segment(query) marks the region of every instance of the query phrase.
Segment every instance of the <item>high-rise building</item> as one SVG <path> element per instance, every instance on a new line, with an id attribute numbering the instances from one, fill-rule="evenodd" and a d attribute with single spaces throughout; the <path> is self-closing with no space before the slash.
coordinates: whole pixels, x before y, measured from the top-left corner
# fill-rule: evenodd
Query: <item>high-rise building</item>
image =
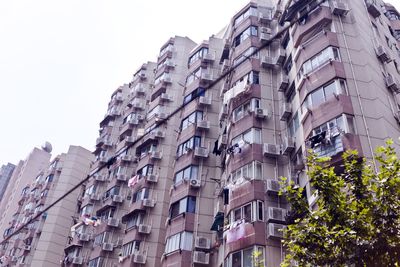
<path id="1" fill-rule="evenodd" d="M 93 157 L 91 152 L 79 146 L 70 146 L 68 152 L 57 156 L 50 162 L 51 154 L 51 149 L 46 148 L 42 149 L 35 148 L 24 161 L 20 162 L 16 168 L 8 186 L 1 205 L 2 217 L 0 223 L 0 230 L 4 239 L 26 223 L 41 211 L 86 177 L 91 166 Z M 80 190 L 76 190 L 46 212 L 38 219 L 31 223 L 17 234 L 13 236 L 0 247 L 0 258 L 2 266 L 41 266 L 45 267 L 60 266 L 60 260 L 63 256 L 66 243 L 66 238 L 69 234 L 71 218 L 76 212 L 76 202 Z"/>
<path id="2" fill-rule="evenodd" d="M 149 62 L 141 66 L 130 83 L 120 87 L 112 95 L 106 115 L 100 125 L 100 136 L 96 142 L 94 170 L 107 162 L 108 167 L 99 172 L 82 189 L 80 207 L 72 226 L 71 236 L 62 262 L 66 266 L 78 265 L 93 267 L 118 266 L 256 266 L 256 261 L 267 266 L 278 266 L 284 256 L 281 229 L 285 227 L 288 207 L 284 196 L 279 196 L 279 178 L 284 176 L 304 187 L 310 206 L 314 205 L 317 195 L 311 187 L 305 172 L 304 158 L 309 148 L 320 156 L 331 156 L 331 163 L 340 171 L 341 154 L 347 149 L 357 149 L 361 155 L 373 160 L 373 149 L 387 138 L 393 137 L 399 149 L 400 121 L 399 109 L 400 15 L 393 7 L 379 0 L 325 1 L 301 1 L 285 1 L 252 1 L 236 14 L 225 29 L 199 44 L 182 37 L 171 38 L 162 46 L 156 63 Z M 299 20 L 291 27 L 274 38 L 288 24 L 287 20 Z M 165 124 L 158 125 L 159 121 L 171 115 Z M 108 161 L 116 155 L 116 162 Z"/>
<path id="3" fill-rule="evenodd" d="M 1 201 L 8 184 L 9 181 L 16 166 L 13 164 L 9 163 L 6 165 L 1 166 L 0 171 L 0 201 Z"/>

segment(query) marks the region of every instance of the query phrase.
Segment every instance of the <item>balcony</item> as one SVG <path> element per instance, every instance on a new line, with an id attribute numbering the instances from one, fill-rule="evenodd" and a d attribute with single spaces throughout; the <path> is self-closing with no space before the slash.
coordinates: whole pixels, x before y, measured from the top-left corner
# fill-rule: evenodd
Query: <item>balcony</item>
<path id="1" fill-rule="evenodd" d="M 294 46 L 297 48 L 300 44 L 305 36 L 306 36 L 318 28 L 322 29 L 325 25 L 327 25 L 332 22 L 332 14 L 330 8 L 331 7 L 319 6 L 316 10 L 309 14 L 308 18 L 307 19 L 307 23 L 306 23 L 302 25 L 295 25 L 297 26 L 294 32 L 293 33 L 293 38 Z"/>
<path id="2" fill-rule="evenodd" d="M 136 85 L 134 89 L 135 95 L 144 95 L 146 91 L 144 84 L 140 83 Z"/>
<path id="3" fill-rule="evenodd" d="M 208 148 L 200 147 L 195 147 L 194 152 L 194 156 L 198 158 L 208 158 L 209 154 L 209 152 Z"/>
<path id="4" fill-rule="evenodd" d="M 252 223 L 245 223 L 241 226 L 245 229 L 244 230 L 243 236 L 239 236 L 238 240 L 235 236 L 234 238 L 235 229 L 231 229 L 224 232 L 224 236 L 225 236 L 227 241 L 225 249 L 225 255 L 229 254 L 235 251 L 241 250 L 241 249 L 255 245 L 264 245 L 266 240 L 265 241 L 266 228 L 264 222 L 256 221 Z"/>

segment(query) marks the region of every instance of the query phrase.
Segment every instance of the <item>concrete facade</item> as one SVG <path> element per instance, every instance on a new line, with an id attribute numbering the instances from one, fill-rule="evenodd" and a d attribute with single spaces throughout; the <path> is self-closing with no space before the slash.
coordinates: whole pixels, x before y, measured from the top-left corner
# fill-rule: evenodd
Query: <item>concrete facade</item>
<path id="1" fill-rule="evenodd" d="M 99 172 L 83 187 L 76 217 L 65 253 L 63 264 L 94 267 L 117 266 L 222 266 L 227 267 L 254 266 L 253 253 L 258 250 L 265 266 L 278 266 L 284 256 L 280 231 L 286 224 L 287 204 L 284 197 L 278 195 L 280 177 L 286 177 L 305 188 L 310 206 L 314 204 L 316 197 L 305 173 L 304 157 L 310 148 L 321 156 L 332 156 L 332 164 L 340 168 L 341 154 L 348 149 L 357 149 L 361 155 L 373 160 L 373 149 L 387 138 L 393 138 L 399 151 L 400 122 L 398 93 L 400 89 L 399 51 L 400 15 L 393 7 L 380 1 L 335 1 L 329 0 L 317 7 L 307 3 L 295 12 L 295 17 L 308 14 L 265 48 L 254 54 L 255 49 L 261 47 L 284 26 L 279 21 L 284 11 L 282 1 L 252 1 L 236 14 L 223 31 L 198 44 L 185 37 L 173 37 L 162 46 L 156 63 L 148 62 L 140 67 L 129 84 L 123 85 L 112 94 L 106 115 L 100 123 L 100 135 L 96 142 L 94 170 L 116 155 L 116 162 Z M 100 225 L 82 224 L 80 217 L 89 215 L 100 221 Z M 158 127 L 158 122 L 174 112 L 174 116 Z M 143 133 L 149 133 L 143 139 L 131 146 Z"/>
<path id="2" fill-rule="evenodd" d="M 1 204 L 6 207 L 1 222 L 1 228 L 4 238 L 25 223 L 44 208 L 57 199 L 87 176 L 93 157 L 90 151 L 78 146 L 70 146 L 69 151 L 58 156 L 50 162 L 51 153 L 35 148 L 28 158 L 17 166 L 8 188 L 6 194 L 12 200 Z M 71 218 L 75 213 L 79 190 L 76 190 L 61 201 L 44 214 L 40 218 L 29 225 L 0 248 L 0 252 L 4 266 L 60 266 L 60 260 L 63 256 L 63 249 L 66 245 L 65 237 L 69 235 Z"/>

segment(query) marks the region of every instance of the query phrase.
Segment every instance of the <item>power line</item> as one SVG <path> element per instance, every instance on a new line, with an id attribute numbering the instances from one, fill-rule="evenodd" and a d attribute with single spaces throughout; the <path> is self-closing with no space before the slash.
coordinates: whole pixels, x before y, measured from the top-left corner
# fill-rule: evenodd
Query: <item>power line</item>
<path id="1" fill-rule="evenodd" d="M 116 160 L 120 156 L 126 152 L 149 134 L 151 133 L 151 131 L 140 136 L 133 142 L 128 145 L 123 149 L 113 156 L 105 163 L 92 171 L 87 177 L 74 186 L 56 200 L 33 217 L 24 224 L 17 229 L 6 237 L 0 242 L 0 245 L 4 244 L 14 236 L 19 233 L 23 230 L 30 224 L 39 218 L 54 206 L 67 196 L 87 182 L 88 182 L 90 178 L 106 167 L 109 168 Z M 283 27 L 279 31 L 263 44 L 259 48 L 255 49 L 252 53 L 246 56 L 244 60 L 240 61 L 236 64 L 225 71 L 217 78 L 207 86 L 204 89 L 204 93 L 208 90 L 225 78 L 225 77 L 233 72 L 237 68 L 245 62 L 250 59 L 257 54 L 263 49 L 267 47 L 274 41 L 280 37 L 291 27 L 296 23 L 303 19 L 309 14 L 305 14 L 299 17 L 292 21 L 287 25 Z M 155 122 L 154 129 L 160 126 L 165 123 L 171 118 L 179 112 L 187 105 L 193 101 L 200 97 L 200 95 L 198 95 L 187 102 L 183 104 L 173 111 L 165 118 L 159 121 Z M 320 6 L 326 0 L 316 0 L 315 8 Z"/>

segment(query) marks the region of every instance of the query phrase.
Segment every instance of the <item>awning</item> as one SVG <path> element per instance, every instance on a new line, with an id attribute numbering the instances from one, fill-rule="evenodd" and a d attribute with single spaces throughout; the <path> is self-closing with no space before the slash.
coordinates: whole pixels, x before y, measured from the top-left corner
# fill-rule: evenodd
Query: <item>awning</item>
<path id="1" fill-rule="evenodd" d="M 210 230 L 215 231 L 220 231 L 218 230 L 222 229 L 224 222 L 224 213 L 222 212 L 218 212 L 215 217 L 212 225 Z"/>

